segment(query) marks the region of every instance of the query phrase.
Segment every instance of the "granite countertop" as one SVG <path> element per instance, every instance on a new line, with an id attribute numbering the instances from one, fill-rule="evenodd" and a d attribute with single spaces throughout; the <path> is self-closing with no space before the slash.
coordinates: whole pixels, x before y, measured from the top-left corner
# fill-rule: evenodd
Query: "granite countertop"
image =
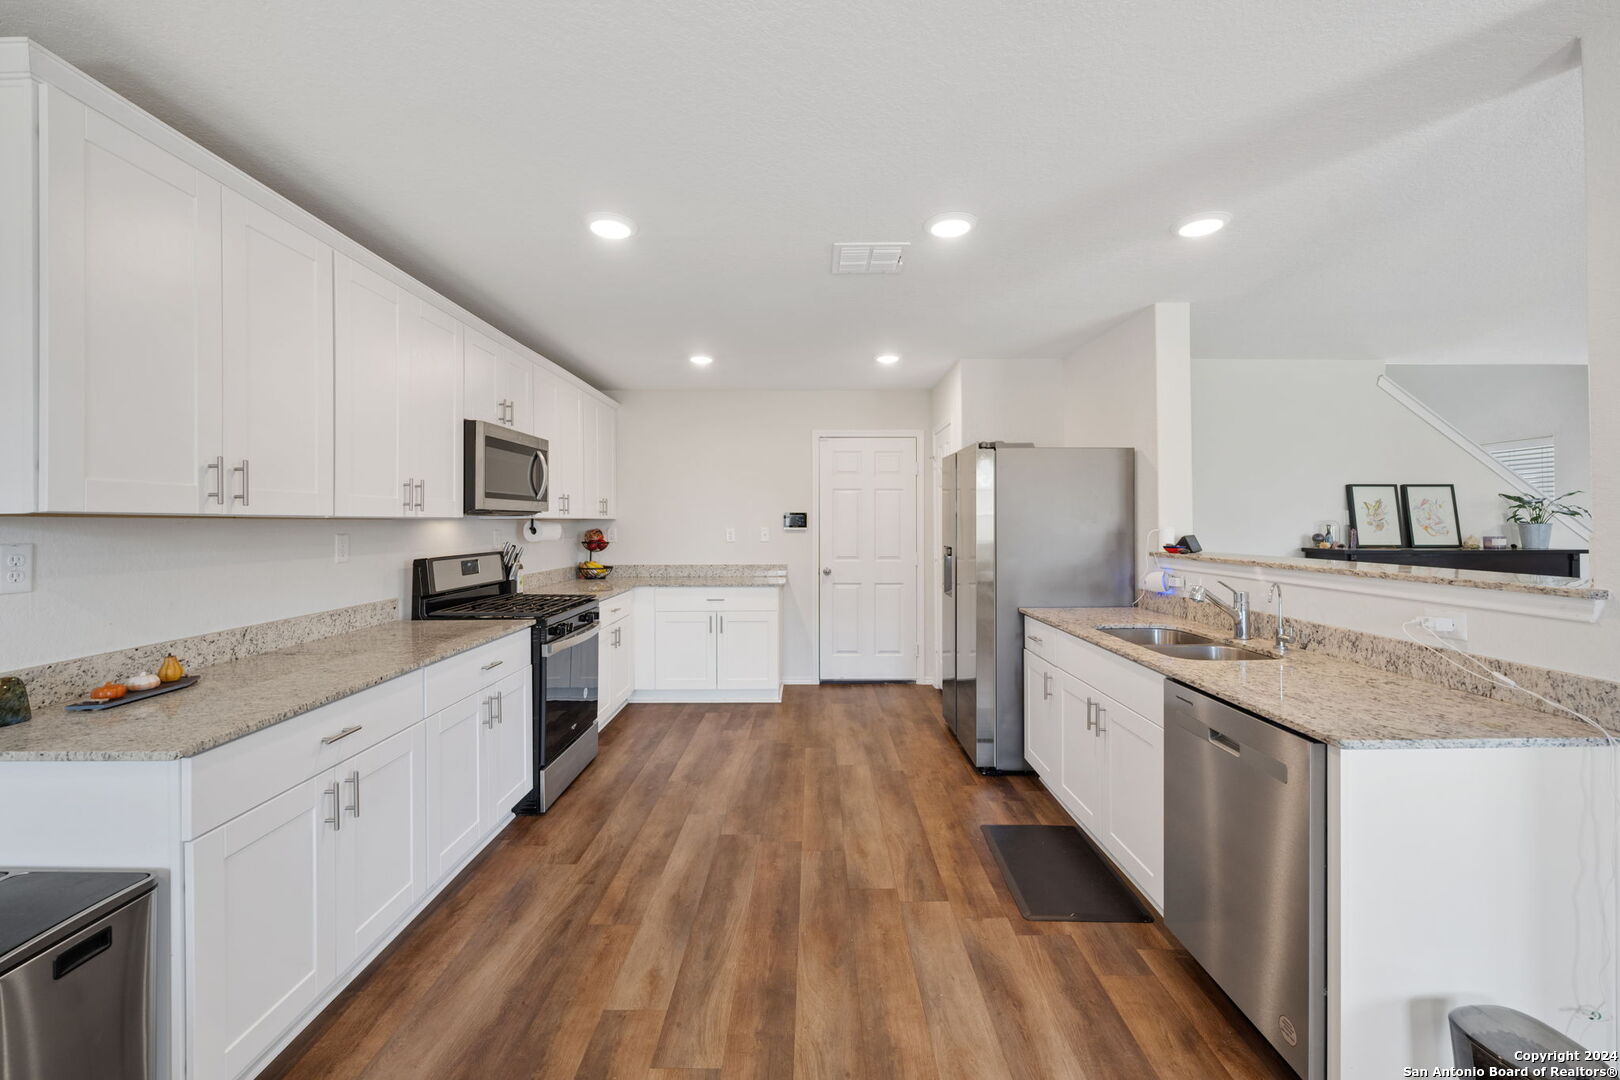
<path id="1" fill-rule="evenodd" d="M 58 705 L 35 709 L 31 721 L 0 729 L 0 761 L 155 761 L 190 757 L 473 648 L 532 627 L 531 620 L 397 621 L 190 671 L 202 679 L 195 687 L 100 712 L 67 712 Z"/>
<path id="2" fill-rule="evenodd" d="M 1497 701 L 1304 650 L 1289 650 L 1284 660 L 1200 661 L 1168 657 L 1101 632 L 1100 627 L 1134 625 L 1172 626 L 1229 642 L 1219 631 L 1194 622 L 1136 608 L 1021 608 L 1023 614 L 1316 740 L 1346 749 L 1584 745 L 1601 743 L 1594 731 L 1579 721 Z M 1270 653 L 1270 642 L 1253 639 L 1232 643 Z"/>
<path id="3" fill-rule="evenodd" d="M 605 599 L 625 593 L 639 587 L 694 587 L 717 588 L 752 587 L 785 587 L 788 580 L 781 574 L 718 573 L 677 576 L 611 576 L 607 579 L 593 580 L 572 579 L 523 585 L 523 592 L 552 595 L 587 595 Z"/>
<path id="4" fill-rule="evenodd" d="M 1590 580 L 1513 573 L 1360 561 L 1353 562 L 1282 556 L 1263 556 L 1204 552 L 1194 553 L 1169 553 L 1161 550 L 1148 553 L 1155 558 L 1237 565 L 1370 579 L 1400 581 L 1591 600 L 1607 600 L 1610 590 L 1594 586 Z"/>

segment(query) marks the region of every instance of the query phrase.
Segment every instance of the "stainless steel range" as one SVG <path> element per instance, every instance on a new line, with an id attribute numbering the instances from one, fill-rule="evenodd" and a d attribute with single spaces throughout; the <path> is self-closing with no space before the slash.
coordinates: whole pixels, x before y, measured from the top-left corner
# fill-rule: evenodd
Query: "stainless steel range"
<path id="1" fill-rule="evenodd" d="M 598 696 L 598 602 L 594 597 L 520 593 L 515 579 L 508 577 L 499 551 L 414 560 L 412 580 L 412 614 L 414 619 L 535 619 L 531 634 L 534 770 L 534 789 L 512 809 L 515 814 L 543 814 L 596 756 Z"/>

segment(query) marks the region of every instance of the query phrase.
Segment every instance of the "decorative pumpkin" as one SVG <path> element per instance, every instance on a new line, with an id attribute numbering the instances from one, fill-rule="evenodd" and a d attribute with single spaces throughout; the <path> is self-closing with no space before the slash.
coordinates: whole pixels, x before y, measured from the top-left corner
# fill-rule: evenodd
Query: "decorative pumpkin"
<path id="1" fill-rule="evenodd" d="M 111 701 L 124 697 L 127 691 L 125 685 L 109 682 L 97 687 L 90 691 L 89 698 L 95 701 Z"/>
<path id="2" fill-rule="evenodd" d="M 155 689 L 162 683 L 157 675 L 149 672 L 142 672 L 124 682 L 129 691 L 138 692 Z"/>
<path id="3" fill-rule="evenodd" d="M 157 671 L 157 675 L 160 681 L 164 683 L 174 682 L 184 677 L 185 673 L 184 669 L 176 657 L 171 654 L 165 657 Z"/>

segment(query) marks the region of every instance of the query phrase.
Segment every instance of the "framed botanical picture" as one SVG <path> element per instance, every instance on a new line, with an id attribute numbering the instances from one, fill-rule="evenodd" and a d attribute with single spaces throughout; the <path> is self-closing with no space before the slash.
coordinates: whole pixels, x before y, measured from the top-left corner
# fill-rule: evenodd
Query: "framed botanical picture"
<path id="1" fill-rule="evenodd" d="M 1433 548 L 1460 548 L 1462 539 L 1453 484 L 1424 484 L 1420 485 L 1401 485 L 1403 511 L 1412 547 Z"/>
<path id="2" fill-rule="evenodd" d="M 1346 488 L 1350 527 L 1356 530 L 1358 546 L 1365 548 L 1396 548 L 1405 546 L 1398 488 L 1396 484 L 1348 484 Z"/>

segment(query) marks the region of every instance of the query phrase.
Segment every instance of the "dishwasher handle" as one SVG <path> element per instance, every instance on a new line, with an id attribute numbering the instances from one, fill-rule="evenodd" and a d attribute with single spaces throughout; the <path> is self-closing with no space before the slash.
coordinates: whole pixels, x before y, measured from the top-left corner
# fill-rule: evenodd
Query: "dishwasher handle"
<path id="1" fill-rule="evenodd" d="M 1208 731 L 1208 741 L 1223 750 L 1235 756 L 1242 756 L 1242 746 L 1235 740 L 1212 727 Z"/>

